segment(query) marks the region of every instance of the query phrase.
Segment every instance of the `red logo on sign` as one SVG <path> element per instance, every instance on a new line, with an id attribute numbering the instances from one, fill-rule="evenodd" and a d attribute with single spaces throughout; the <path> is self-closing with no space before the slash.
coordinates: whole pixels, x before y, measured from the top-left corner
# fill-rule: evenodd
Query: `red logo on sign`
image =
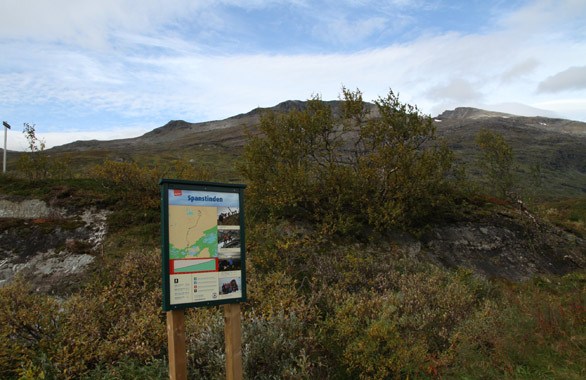
<path id="1" fill-rule="evenodd" d="M 174 189 L 174 196 L 181 196 L 182 194 L 182 190 L 176 189 Z"/>

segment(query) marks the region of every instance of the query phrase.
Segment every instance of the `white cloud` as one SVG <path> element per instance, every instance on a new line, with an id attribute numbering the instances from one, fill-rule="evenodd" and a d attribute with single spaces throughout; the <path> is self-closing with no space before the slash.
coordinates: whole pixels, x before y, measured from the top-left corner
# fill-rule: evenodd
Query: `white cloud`
<path id="1" fill-rule="evenodd" d="M 477 34 L 450 33 L 420 36 L 414 40 L 346 53 L 278 54 L 269 53 L 237 54 L 208 47 L 211 35 L 230 32 L 229 26 L 214 9 L 224 4 L 242 7 L 235 1 L 204 2 L 149 0 L 138 3 L 129 0 L 79 1 L 55 0 L 51 2 L 9 0 L 0 3 L 0 46 L 3 56 L 0 65 L 0 113 L 22 121 L 37 122 L 40 131 L 48 127 L 53 131 L 59 126 L 54 116 L 100 129 L 100 120 L 86 120 L 83 116 L 101 114 L 153 129 L 161 119 L 183 119 L 194 122 L 228 117 L 259 106 L 267 107 L 288 99 L 305 99 L 317 91 L 326 99 L 337 99 L 341 85 L 362 90 L 367 101 L 386 94 L 389 88 L 400 93 L 402 101 L 418 104 L 425 113 L 439 113 L 448 107 L 517 102 L 551 110 L 585 121 L 584 53 L 586 49 L 586 2 L 569 0 L 561 2 L 536 1 L 500 19 L 499 29 L 485 28 Z M 329 30 L 319 30 L 332 41 L 373 39 L 393 26 L 378 14 L 350 14 L 361 5 L 372 6 L 372 1 L 328 3 L 328 7 L 352 5 L 334 14 L 314 15 L 312 22 L 328 21 Z M 287 3 L 282 1 L 259 0 L 245 5 L 250 10 Z M 407 1 L 392 2 L 383 13 L 412 6 Z M 308 12 L 314 9 L 314 2 L 299 1 L 292 5 Z M 561 99 L 554 93 L 573 86 L 572 99 Z M 47 108 L 47 120 L 29 120 L 33 116 L 42 115 Z M 111 139 L 114 132 L 109 129 L 101 137 Z M 196 29 L 185 34 L 186 23 Z M 433 1 L 419 6 L 434 7 Z"/>
<path id="2" fill-rule="evenodd" d="M 559 99 L 545 101 L 534 104 L 533 106 L 548 109 L 554 111 L 561 117 L 573 120 L 586 121 L 586 98 L 557 98 Z"/>
<path id="3" fill-rule="evenodd" d="M 540 108 L 530 106 L 525 104 L 510 102 L 507 103 L 501 103 L 482 106 L 482 108 L 487 110 L 507 113 L 522 116 L 537 116 L 550 117 L 555 118 L 560 116 L 551 110 Z"/>
<path id="4" fill-rule="evenodd" d="M 538 84 L 538 92 L 558 92 L 572 90 L 586 90 L 586 65 L 581 67 L 571 67 L 547 78 Z"/>
<path id="5" fill-rule="evenodd" d="M 387 27 L 387 19 L 380 17 L 372 17 L 355 20 L 349 20 L 347 17 L 333 17 L 323 20 L 314 27 L 314 34 L 326 41 L 344 45 L 349 45 L 363 40 L 375 34 L 379 33 Z"/>
<path id="6" fill-rule="evenodd" d="M 429 90 L 428 93 L 432 98 L 443 99 L 449 99 L 459 103 L 482 100 L 483 96 L 477 89 L 479 87 L 466 80 L 460 78 L 450 79 L 448 83 L 436 86 Z"/>
<path id="7" fill-rule="evenodd" d="M 502 81 L 506 82 L 530 75 L 539 65 L 539 61 L 533 57 L 525 60 L 514 65 L 504 72 L 501 77 Z"/>
<path id="8" fill-rule="evenodd" d="M 161 24 L 172 21 L 197 9 L 197 2 L 178 0 L 143 0 L 138 3 L 132 0 L 53 0 L 49 1 L 39 0 L 5 0 L 0 3 L 0 37 L 7 39 L 17 39 L 21 38 L 44 41 L 58 41 L 96 48 L 106 48 L 109 44 L 109 36 L 116 31 L 127 31 L 142 32 L 155 31 Z"/>
<path id="9" fill-rule="evenodd" d="M 535 32 L 540 34 L 546 31 L 554 32 L 565 29 L 571 29 L 576 31 L 576 27 L 582 27 L 582 34 L 584 31 L 584 26 L 583 22 L 586 16 L 586 2 L 579 0 L 537 0 L 526 3 L 527 5 L 514 12 L 504 16 L 502 19 L 502 25 L 510 29 L 526 34 Z"/>

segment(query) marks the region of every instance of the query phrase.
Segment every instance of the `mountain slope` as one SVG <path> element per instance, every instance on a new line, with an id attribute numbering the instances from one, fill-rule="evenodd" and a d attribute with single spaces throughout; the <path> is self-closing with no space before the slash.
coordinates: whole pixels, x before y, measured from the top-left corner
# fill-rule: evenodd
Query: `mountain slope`
<path id="1" fill-rule="evenodd" d="M 447 111 L 434 118 L 438 135 L 445 139 L 456 154 L 459 161 L 467 164 L 472 175 L 478 174 L 474 161 L 479 157 L 478 150 L 474 141 L 476 135 L 480 130 L 485 129 L 501 134 L 512 148 L 518 165 L 516 175 L 522 180 L 528 178 L 533 168 L 539 168 L 542 189 L 539 191 L 548 196 L 586 196 L 586 123 L 561 119 L 553 119 L 542 117 L 524 117 L 492 112 L 470 108 L 458 108 L 452 111 Z M 526 188 L 529 183 L 524 183 Z"/>
<path id="2" fill-rule="evenodd" d="M 456 154 L 458 161 L 466 164 L 472 177 L 479 174 L 475 164 L 478 154 L 474 136 L 481 130 L 486 129 L 502 134 L 513 149 L 518 163 L 517 174 L 519 178 L 527 177 L 532 170 L 539 169 L 542 187 L 541 192 L 551 197 L 566 196 L 580 196 L 586 194 L 586 123 L 561 119 L 541 117 L 525 117 L 464 107 L 444 112 L 433 119 L 439 135 Z M 221 161 L 225 176 L 236 179 L 238 174 L 233 167 L 240 157 L 248 132 L 255 133 L 261 114 L 266 111 L 285 112 L 305 107 L 307 103 L 302 101 L 287 101 L 270 108 L 260 108 L 223 120 L 194 123 L 178 120 L 174 120 L 139 137 L 112 141 L 79 141 L 48 150 L 56 154 L 68 153 L 73 156 L 78 165 L 89 165 L 108 159 L 123 161 L 135 161 L 154 164 L 163 159 L 185 159 L 205 165 L 211 165 Z M 340 101 L 328 102 L 336 113 L 339 108 Z M 371 115 L 376 116 L 374 105 L 369 105 L 373 111 Z"/>

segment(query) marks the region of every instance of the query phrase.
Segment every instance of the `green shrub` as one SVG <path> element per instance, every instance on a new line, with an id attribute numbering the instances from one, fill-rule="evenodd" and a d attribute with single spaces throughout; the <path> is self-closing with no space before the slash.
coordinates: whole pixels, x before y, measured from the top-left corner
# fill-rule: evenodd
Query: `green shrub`
<path id="1" fill-rule="evenodd" d="M 250 316 L 245 321 L 243 335 L 243 359 L 244 371 L 248 378 L 261 379 L 305 379 L 316 378 L 314 371 L 318 369 L 320 363 L 313 363 L 309 353 L 316 350 L 312 347 L 314 340 L 303 316 L 299 316 L 285 309 L 269 318 Z"/>
<path id="2" fill-rule="evenodd" d="M 513 197 L 514 186 L 516 182 L 513 173 L 514 157 L 512 149 L 501 134 L 483 129 L 476 136 L 476 142 L 482 153 L 478 161 L 478 166 L 482 169 L 485 179 L 486 185 L 491 188 L 495 195 L 503 199 L 509 199 Z"/>
<path id="3" fill-rule="evenodd" d="M 94 167 L 90 172 L 90 177 L 99 180 L 104 188 L 114 191 L 119 195 L 126 204 L 144 209 L 158 209 L 160 205 L 160 193 L 159 180 L 165 177 L 169 178 L 195 180 L 210 180 L 212 176 L 211 172 L 207 168 L 200 169 L 184 161 L 178 160 L 173 161 L 168 165 L 163 165 L 152 168 L 141 166 L 134 162 L 120 162 L 107 160 L 101 164 Z"/>
<path id="4" fill-rule="evenodd" d="M 331 357 L 340 357 L 340 367 L 346 371 L 338 376 L 352 378 L 377 379 L 415 377 L 424 377 L 438 373 L 443 363 L 442 354 L 449 349 L 451 340 L 458 328 L 473 315 L 478 308 L 484 296 L 476 282 L 465 274 L 453 274 L 437 269 L 429 268 L 428 270 L 411 273 L 390 272 L 387 278 L 394 284 L 382 293 L 362 292 L 353 294 L 349 293 L 341 299 L 334 312 L 325 321 L 323 338 L 330 344 L 326 345 L 331 351 Z"/>
<path id="5" fill-rule="evenodd" d="M 114 365 L 120 361 L 128 360 L 143 363 L 149 363 L 161 358 L 165 351 L 166 340 L 164 319 L 161 310 L 160 279 L 160 257 L 158 252 L 129 254 L 114 266 L 103 269 L 112 271 L 110 284 L 104 284 L 98 277 L 85 288 L 65 301 L 59 302 L 50 296 L 35 293 L 21 280 L 0 289 L 0 301 L 4 306 L 0 312 L 0 373 L 6 378 L 21 376 L 37 377 L 44 376 L 60 378 L 78 378 L 100 365 Z"/>
<path id="6" fill-rule="evenodd" d="M 51 365 L 46 363 L 54 350 L 54 343 L 58 336 L 60 319 L 59 310 L 59 303 L 54 299 L 42 294 L 36 294 L 24 278 L 19 277 L 0 289 L 0 302 L 2 306 L 0 310 L 0 378 L 14 378 L 22 376 L 31 378 L 52 375 Z"/>
<path id="7" fill-rule="evenodd" d="M 585 278 L 584 274 L 573 274 L 560 278 L 538 278 L 525 284 L 501 286 L 502 294 L 497 300 L 488 302 L 460 326 L 452 337 L 450 348 L 445 353 L 447 367 L 445 371 L 446 376 L 477 378 L 478 374 L 482 374 L 481 378 L 493 379 L 508 378 L 533 379 L 579 379 L 584 377 L 586 360 L 586 297 Z"/>
<path id="8" fill-rule="evenodd" d="M 220 308 L 199 308 L 197 309 L 187 310 L 185 323 L 186 327 L 187 367 L 190 378 L 195 379 L 225 379 L 225 373 L 224 323 L 223 316 Z"/>
<path id="9" fill-rule="evenodd" d="M 392 226 L 419 225 L 432 215 L 441 212 L 453 201 L 447 179 L 452 163 L 451 151 L 435 140 L 435 129 L 430 118 L 421 114 L 417 107 L 401 103 L 392 90 L 386 97 L 376 100 L 376 117 L 370 115 L 371 109 L 362 100 L 362 93 L 343 89 L 344 98 L 340 110 L 335 111 L 318 97 L 309 100 L 305 109 L 282 114 L 268 113 L 262 116 L 260 124 L 261 135 L 251 137 L 245 148 L 244 157 L 241 167 L 249 185 L 247 189 L 248 202 L 255 213 L 277 217 L 289 217 L 317 222 L 325 233 L 357 234 L 367 225 L 383 230 Z"/>
<path id="10" fill-rule="evenodd" d="M 18 172 L 24 174 L 26 179 L 37 180 L 48 178 L 49 172 L 49 159 L 44 151 L 45 147 L 45 140 L 37 138 L 36 133 L 36 128 L 34 124 L 24 123 L 23 133 L 27 141 L 29 151 L 19 156 L 17 163 Z"/>
<path id="11" fill-rule="evenodd" d="M 25 153 L 20 155 L 17 161 L 17 173 L 21 174 L 26 178 L 34 181 L 48 178 L 48 163 L 46 155 L 44 152 L 36 152 L 32 153 Z"/>
<path id="12" fill-rule="evenodd" d="M 105 188 L 114 190 L 122 197 L 124 202 L 144 208 L 153 208 L 158 207 L 160 200 L 158 180 L 161 178 L 161 174 L 158 170 L 141 167 L 137 164 L 133 163 L 110 161 L 105 161 L 104 163 L 95 167 L 90 174 L 92 178 L 99 179 Z"/>
<path id="13" fill-rule="evenodd" d="M 168 378 L 168 361 L 159 359 L 147 364 L 130 360 L 125 360 L 112 365 L 103 365 L 102 363 L 85 375 L 80 378 L 83 380 L 109 380 L 113 379 L 120 380 L 134 380 L 138 379 L 145 380 L 158 380 Z"/>

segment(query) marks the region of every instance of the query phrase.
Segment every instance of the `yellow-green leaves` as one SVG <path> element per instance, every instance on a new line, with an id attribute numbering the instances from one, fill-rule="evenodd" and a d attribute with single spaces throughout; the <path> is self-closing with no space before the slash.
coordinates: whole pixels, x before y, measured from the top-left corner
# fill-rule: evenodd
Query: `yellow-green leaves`
<path id="1" fill-rule="evenodd" d="M 342 102 L 335 104 L 324 102 L 317 96 L 309 100 L 302 109 L 283 114 L 267 113 L 262 117 L 259 127 L 262 134 L 252 137 L 245 149 L 244 159 L 241 167 L 248 182 L 248 203 L 259 215 L 303 219 L 320 224 L 323 230 L 335 233 L 357 232 L 368 226 L 383 230 L 390 227 L 418 224 L 430 214 L 439 210 L 438 205 L 449 200 L 446 196 L 446 176 L 452 165 L 451 151 L 435 141 L 435 130 L 430 118 L 420 113 L 417 107 L 401 103 L 392 90 L 385 98 L 379 98 L 374 105 L 365 103 L 359 90 L 353 91 L 342 88 Z"/>

